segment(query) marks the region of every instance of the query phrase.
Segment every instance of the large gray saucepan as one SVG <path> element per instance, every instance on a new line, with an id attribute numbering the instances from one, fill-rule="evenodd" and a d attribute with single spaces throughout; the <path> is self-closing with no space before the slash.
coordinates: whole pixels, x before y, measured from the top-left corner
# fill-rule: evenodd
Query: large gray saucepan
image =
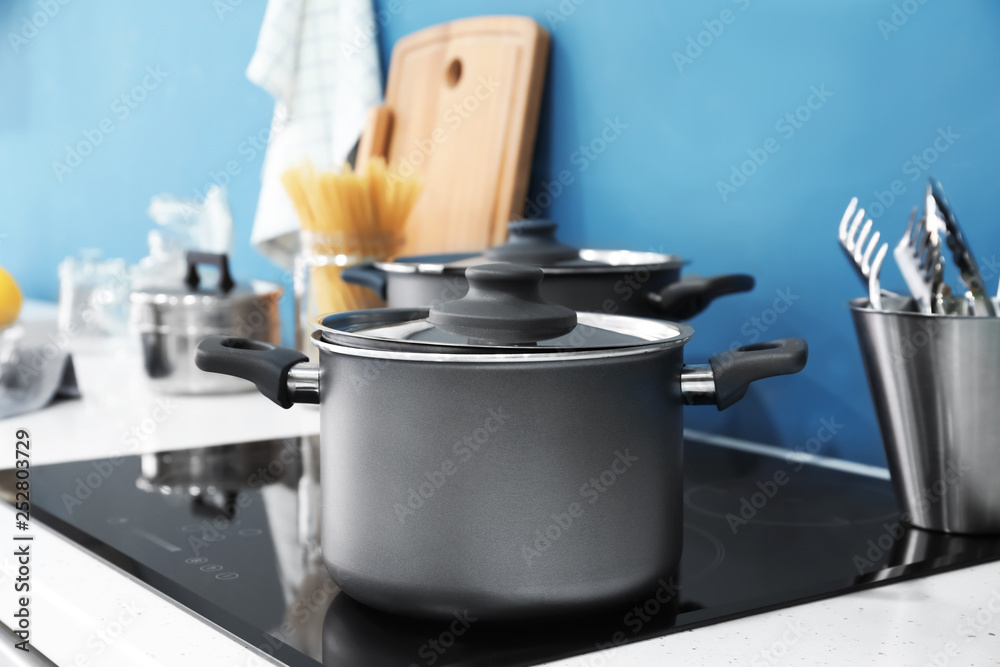
<path id="1" fill-rule="evenodd" d="M 201 369 L 250 379 L 266 397 L 286 408 L 297 402 L 321 404 L 322 543 L 326 565 L 335 582 L 351 597 L 385 611 L 430 617 L 465 611 L 478 618 L 511 618 L 584 609 L 634 600 L 677 569 L 682 539 L 682 411 L 685 404 L 715 404 L 721 411 L 741 398 L 753 380 L 801 371 L 807 361 L 806 341 L 795 338 L 743 347 L 712 357 L 706 365 L 684 365 L 683 348 L 694 332 L 688 325 L 625 316 L 578 312 L 540 299 L 541 269 L 498 263 L 468 269 L 469 291 L 465 297 L 426 309 L 380 309 L 333 314 L 321 318 L 312 340 L 320 352 L 320 364 L 310 364 L 302 353 L 255 341 L 217 336 L 200 342 L 196 363 Z"/>
<path id="2" fill-rule="evenodd" d="M 579 249 L 559 243 L 555 238 L 556 224 L 546 220 L 522 220 L 509 223 L 509 241 L 480 253 L 462 253 L 401 257 L 395 260 L 349 267 L 341 273 L 343 281 L 369 288 L 383 298 L 391 308 L 427 307 L 463 296 L 468 288 L 464 273 L 467 267 L 496 262 L 508 262 L 539 267 L 546 273 L 541 293 L 546 300 L 580 311 L 679 320 L 689 319 L 703 310 L 717 297 L 754 289 L 754 277 L 743 274 L 729 274 L 710 277 L 680 276 L 684 261 L 676 255 L 637 251 Z"/>

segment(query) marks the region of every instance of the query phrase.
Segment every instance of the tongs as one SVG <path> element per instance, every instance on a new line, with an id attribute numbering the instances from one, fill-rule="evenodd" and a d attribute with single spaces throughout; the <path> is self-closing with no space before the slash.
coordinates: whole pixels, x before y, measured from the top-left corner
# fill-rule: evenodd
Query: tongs
<path id="1" fill-rule="evenodd" d="M 938 180 L 930 179 L 926 193 L 926 214 L 929 219 L 932 215 L 942 221 L 946 232 L 946 241 L 956 266 L 959 270 L 961 280 L 971 293 L 975 304 L 975 315 L 997 317 L 997 308 L 986 290 L 980 270 L 964 234 Z"/>

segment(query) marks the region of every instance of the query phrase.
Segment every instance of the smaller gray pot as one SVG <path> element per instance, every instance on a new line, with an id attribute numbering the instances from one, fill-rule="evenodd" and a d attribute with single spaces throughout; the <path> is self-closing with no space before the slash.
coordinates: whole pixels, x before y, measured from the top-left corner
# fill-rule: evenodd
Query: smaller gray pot
<path id="1" fill-rule="evenodd" d="M 580 311 L 665 319 L 674 321 L 688 319 L 699 313 L 718 297 L 752 290 L 755 283 L 753 276 L 742 274 L 726 274 L 706 278 L 680 275 L 684 262 L 676 255 L 637 251 L 578 249 L 561 243 L 555 239 L 557 224 L 546 220 L 521 220 L 509 223 L 509 241 L 480 253 L 462 253 L 401 257 L 395 260 L 349 267 L 340 274 L 345 282 L 370 288 L 393 308 L 427 307 L 463 297 L 469 288 L 464 274 L 467 267 L 497 262 L 509 262 L 541 268 L 546 273 L 541 294 L 546 300 Z"/>
<path id="2" fill-rule="evenodd" d="M 283 290 L 277 284 L 254 280 L 247 285 L 234 283 L 229 271 L 227 256 L 219 254 L 189 252 L 187 256 L 188 268 L 184 287 L 138 290 L 131 293 L 133 327 L 140 337 L 146 374 L 155 390 L 171 394 L 209 394 L 238 392 L 252 390 L 252 385 L 241 379 L 222 375 L 208 375 L 198 370 L 194 361 L 196 344 L 207 335 L 235 336 L 272 343 L 280 343 L 280 322 L 278 302 Z M 212 264 L 219 268 L 219 280 L 216 288 L 201 287 L 197 264 Z"/>
<path id="3" fill-rule="evenodd" d="M 286 408 L 296 402 L 321 403 L 322 546 L 326 565 L 335 582 L 349 595 L 370 606 L 391 612 L 433 617 L 464 611 L 478 618 L 504 619 L 572 612 L 637 600 L 676 570 L 682 548 L 682 445 L 684 404 L 715 404 L 720 410 L 740 400 L 753 380 L 801 371 L 808 355 L 805 340 L 790 339 L 740 348 L 711 358 L 708 364 L 684 366 L 683 347 L 694 332 L 688 325 L 616 315 L 576 312 L 540 298 L 541 269 L 510 264 L 470 267 L 467 296 L 427 309 L 385 309 L 334 314 L 322 318 L 312 340 L 321 352 L 318 365 L 296 351 L 238 338 L 210 337 L 200 343 L 196 362 L 203 370 L 249 378 L 267 398 Z"/>

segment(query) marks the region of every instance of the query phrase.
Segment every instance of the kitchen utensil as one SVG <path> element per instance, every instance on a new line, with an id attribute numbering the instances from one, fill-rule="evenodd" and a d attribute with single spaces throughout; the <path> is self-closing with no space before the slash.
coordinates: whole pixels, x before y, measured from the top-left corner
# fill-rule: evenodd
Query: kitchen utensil
<path id="1" fill-rule="evenodd" d="M 970 316 L 976 316 L 976 301 L 974 296 L 971 291 L 966 291 L 964 295 L 964 299 L 966 306 L 966 314 Z"/>
<path id="2" fill-rule="evenodd" d="M 888 247 L 888 243 L 883 243 L 877 252 L 874 260 L 868 269 L 868 279 L 869 297 L 872 309 L 882 310 L 882 291 L 880 287 L 880 273 L 883 261 L 887 253 Z M 873 242 L 877 242 L 878 238 L 878 233 L 872 238 Z M 867 256 L 864 261 L 867 265 Z M 870 249 L 866 254 L 870 253 Z"/>
<path id="3" fill-rule="evenodd" d="M 683 261 L 678 256 L 651 252 L 579 249 L 560 243 L 556 238 L 557 223 L 546 220 L 522 220 L 509 223 L 510 234 L 508 242 L 480 253 L 460 253 L 400 257 L 393 261 L 359 265 L 342 271 L 344 282 L 366 286 L 387 300 L 391 308 L 425 307 L 462 297 L 469 290 L 464 274 L 467 267 L 500 261 L 539 266 L 547 276 L 541 287 L 544 298 L 576 310 L 672 319 L 688 319 L 705 309 L 714 299 L 727 294 L 750 291 L 754 285 L 754 277 L 743 274 L 726 274 L 705 278 L 694 276 L 679 278 Z"/>
<path id="4" fill-rule="evenodd" d="M 682 513 L 681 450 L 684 404 L 715 404 L 721 410 L 739 400 L 754 380 L 802 370 L 808 354 L 805 340 L 791 339 L 751 345 L 713 356 L 705 366 L 683 366 L 683 347 L 694 332 L 687 325 L 615 315 L 578 312 L 542 300 L 539 287 L 544 272 L 532 267 L 498 264 L 469 268 L 467 296 L 428 308 L 375 310 L 328 315 L 313 335 L 321 363 L 307 365 L 303 354 L 259 342 L 216 336 L 201 342 L 196 363 L 204 370 L 248 378 L 266 396 L 285 408 L 296 402 L 321 402 L 323 545 L 327 568 L 346 593 L 369 605 L 399 613 L 432 616 L 465 610 L 477 617 L 499 618 L 584 609 L 591 605 L 629 599 L 675 569 L 681 550 Z"/>
<path id="5" fill-rule="evenodd" d="M 1000 412 L 995 409 L 1000 388 L 1000 319 L 920 313 L 911 298 L 884 299 L 885 310 L 872 310 L 862 298 L 851 302 L 851 310 L 890 468 L 905 521 L 921 528 L 962 533 L 1000 533 L 1000 449 L 996 445 L 996 435 L 1000 430 Z"/>
<path id="6" fill-rule="evenodd" d="M 283 290 L 276 284 L 254 280 L 247 284 L 236 284 L 231 277 L 226 256 L 191 251 L 187 255 L 187 275 L 182 286 L 136 290 L 131 293 L 133 327 L 140 336 L 146 373 L 156 391 L 174 394 L 201 394 L 234 392 L 252 389 L 251 385 L 235 378 L 208 375 L 199 371 L 194 363 L 195 346 L 204 336 L 216 334 L 231 335 L 275 343 L 280 342 L 280 325 L 278 302 Z M 218 284 L 213 288 L 203 288 L 197 266 L 210 263 L 218 268 Z"/>
<path id="7" fill-rule="evenodd" d="M 858 200 L 855 196 L 850 202 L 842 217 L 838 231 L 838 238 L 841 246 L 852 265 L 864 283 L 869 286 L 872 267 L 870 260 L 877 247 L 881 232 L 875 231 L 871 238 L 866 241 L 873 224 L 870 219 L 861 226 L 865 213 L 864 209 L 857 209 Z M 861 234 L 857 235 L 860 228 Z M 884 292 L 889 295 L 893 293 Z"/>
<path id="8" fill-rule="evenodd" d="M 531 18 L 519 16 L 487 16 L 461 19 L 423 29 L 399 39 L 393 47 L 386 86 L 384 107 L 372 110 L 357 154 L 358 165 L 364 167 L 374 154 L 385 157 L 386 163 L 404 175 L 416 174 L 427 186 L 406 224 L 403 252 L 407 254 L 478 249 L 503 242 L 508 221 L 523 215 L 549 46 L 549 34 Z"/>
<path id="9" fill-rule="evenodd" d="M 972 293 L 976 302 L 975 312 L 977 316 L 997 317 L 997 309 L 986 290 L 980 270 L 963 231 L 944 193 L 939 181 L 930 179 L 927 189 L 928 215 L 931 215 L 930 205 L 935 205 L 935 213 L 940 215 L 947 232 L 946 241 L 963 283 Z"/>
<path id="10" fill-rule="evenodd" d="M 915 207 L 903 236 L 893 251 L 894 257 L 902 275 L 921 312 L 928 314 L 932 313 L 942 284 L 943 264 L 940 253 L 940 237 L 934 221 L 922 216 L 917 223 Z"/>

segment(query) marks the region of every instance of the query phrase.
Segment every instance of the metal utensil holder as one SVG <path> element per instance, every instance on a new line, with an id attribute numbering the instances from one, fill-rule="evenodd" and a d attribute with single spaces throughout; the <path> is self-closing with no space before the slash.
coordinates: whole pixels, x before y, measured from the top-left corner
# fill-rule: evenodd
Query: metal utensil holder
<path id="1" fill-rule="evenodd" d="M 949 532 L 976 534 L 1000 533 L 1000 318 L 975 317 L 918 313 L 912 298 L 883 298 L 883 310 L 872 310 L 867 298 L 851 301 L 850 307 L 892 477 L 905 522 L 920 528 Z"/>

